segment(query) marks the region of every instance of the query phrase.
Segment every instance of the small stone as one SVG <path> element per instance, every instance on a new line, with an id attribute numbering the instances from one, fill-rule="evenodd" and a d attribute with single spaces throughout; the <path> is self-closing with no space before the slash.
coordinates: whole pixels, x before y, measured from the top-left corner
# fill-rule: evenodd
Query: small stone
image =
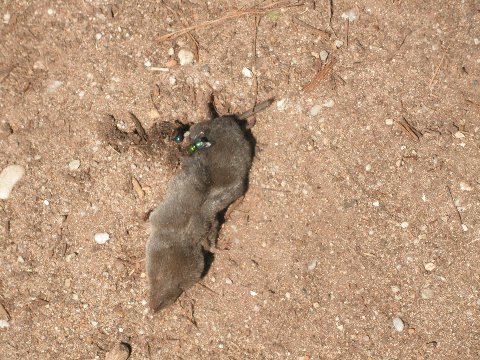
<path id="1" fill-rule="evenodd" d="M 147 68 L 152 66 L 152 64 L 150 60 L 146 59 L 145 58 L 144 64 L 145 68 L 146 66 Z"/>
<path id="2" fill-rule="evenodd" d="M 399 225 L 404 229 L 406 229 L 409 225 L 409 223 L 407 222 L 403 222 Z"/>
<path id="3" fill-rule="evenodd" d="M 9 328 L 10 325 L 8 321 L 4 320 L 0 320 L 0 329 L 5 329 Z"/>
<path id="4" fill-rule="evenodd" d="M 24 263 L 25 261 L 23 257 L 22 256 L 18 256 L 17 259 L 18 262 L 20 263 Z"/>
<path id="5" fill-rule="evenodd" d="M 317 264 L 317 260 L 312 260 L 308 262 L 307 267 L 308 271 L 312 271 L 316 268 Z"/>
<path id="6" fill-rule="evenodd" d="M 344 43 L 342 40 L 336 40 L 335 43 L 335 47 L 338 48 L 342 47 Z"/>
<path id="7" fill-rule="evenodd" d="M 393 119 L 386 119 L 385 122 L 386 125 L 391 126 L 395 123 L 394 122 Z"/>
<path id="8" fill-rule="evenodd" d="M 321 306 L 320 305 L 318 302 L 314 302 L 313 305 L 314 308 L 317 309 Z"/>
<path id="9" fill-rule="evenodd" d="M 169 76 L 168 81 L 169 79 L 169 83 L 172 87 L 173 86 L 176 84 L 176 78 L 172 75 L 173 76 Z"/>
<path id="10" fill-rule="evenodd" d="M 373 167 L 369 164 L 368 163 L 365 167 L 365 170 L 368 172 L 370 172 L 372 168 Z"/>
<path id="11" fill-rule="evenodd" d="M 286 299 L 289 300 L 290 300 L 291 296 L 291 295 L 288 291 L 285 295 Z"/>
<path id="12" fill-rule="evenodd" d="M 286 99 L 280 99 L 282 100 L 278 100 L 276 103 L 277 110 L 282 111 L 284 111 L 286 107 Z"/>
<path id="13" fill-rule="evenodd" d="M 47 86 L 47 90 L 46 88 L 47 93 L 54 93 L 63 85 L 63 81 L 53 80 L 52 81 L 51 80 Z"/>
<path id="14" fill-rule="evenodd" d="M 317 105 L 313 106 L 310 110 L 310 115 L 314 117 L 315 116 L 317 116 L 320 112 L 322 108 L 320 105 Z"/>
<path id="15" fill-rule="evenodd" d="M 371 203 L 373 204 L 372 205 L 375 207 L 379 207 L 380 204 L 379 201 L 375 201 Z"/>
<path id="16" fill-rule="evenodd" d="M 327 59 L 329 55 L 329 53 L 327 51 L 323 50 L 319 52 L 321 53 L 319 54 L 321 61 L 325 62 Z"/>
<path id="17" fill-rule="evenodd" d="M 458 139 L 465 138 L 465 136 L 462 132 L 458 131 L 453 135 L 453 136 Z"/>
<path id="18" fill-rule="evenodd" d="M 253 76 L 253 72 L 249 69 L 247 67 L 243 67 L 241 73 L 242 71 L 242 75 L 246 78 L 252 78 Z"/>
<path id="19" fill-rule="evenodd" d="M 476 38 L 474 38 L 474 43 L 475 45 L 479 45 L 480 43 L 480 39 Z"/>
<path id="20" fill-rule="evenodd" d="M 182 66 L 190 64 L 192 64 L 194 59 L 194 54 L 190 51 L 185 49 L 181 49 L 178 53 L 178 57 L 180 65 Z"/>
<path id="21" fill-rule="evenodd" d="M 121 342 L 113 348 L 113 349 L 106 353 L 105 358 L 105 360 L 127 360 L 130 356 L 130 347 L 128 344 Z"/>
<path id="22" fill-rule="evenodd" d="M 45 206 L 49 206 L 50 204 L 49 200 L 45 199 L 44 201 L 43 199 L 43 203 Z"/>
<path id="23" fill-rule="evenodd" d="M 254 291 L 250 291 L 250 295 L 253 296 L 257 296 L 258 294 L 258 293 Z"/>
<path id="24" fill-rule="evenodd" d="M 98 41 L 102 38 L 102 34 L 100 33 L 96 33 L 95 36 L 96 40 Z"/>
<path id="25" fill-rule="evenodd" d="M 424 266 L 425 270 L 429 271 L 433 271 L 435 268 L 436 267 L 434 263 L 430 262 L 428 264 L 427 262 Z"/>
<path id="26" fill-rule="evenodd" d="M 47 13 L 50 17 L 51 16 L 55 14 L 55 10 L 51 8 L 50 7 L 47 11 Z"/>
<path id="27" fill-rule="evenodd" d="M 8 24 L 10 22 L 11 16 L 9 12 L 6 12 L 3 16 L 3 23 Z"/>
<path id="28" fill-rule="evenodd" d="M 334 105 L 334 101 L 331 99 L 328 100 L 323 103 L 323 107 L 332 108 Z"/>
<path id="29" fill-rule="evenodd" d="M 23 176 L 25 172 L 23 166 L 19 165 L 10 165 L 3 169 L 3 170 L 0 174 L 0 199 L 7 200 L 12 190 L 15 185 Z"/>
<path id="30" fill-rule="evenodd" d="M 73 160 L 68 164 L 69 170 L 74 171 L 78 169 L 79 169 L 80 165 L 80 160 L 76 159 L 74 160 Z"/>
<path id="31" fill-rule="evenodd" d="M 231 285 L 233 284 L 233 282 L 230 278 L 226 278 L 225 280 L 226 284 Z"/>
<path id="32" fill-rule="evenodd" d="M 461 190 L 464 191 L 472 191 L 473 189 L 470 185 L 464 182 L 460 182 L 460 186 L 459 184 Z"/>
<path id="33" fill-rule="evenodd" d="M 94 236 L 95 242 L 98 244 L 104 244 L 108 241 L 110 236 L 109 235 L 109 234 L 105 232 L 103 233 L 96 233 Z"/>
<path id="34" fill-rule="evenodd" d="M 177 66 L 178 64 L 178 62 L 174 59 L 170 59 L 166 62 L 165 66 L 168 68 L 173 68 Z"/>
<path id="35" fill-rule="evenodd" d="M 462 224 L 461 226 L 463 231 L 465 232 L 468 231 L 468 226 L 466 224 Z"/>
<path id="36" fill-rule="evenodd" d="M 342 14 L 341 16 L 342 18 L 351 22 L 355 21 L 357 18 L 357 14 L 355 10 L 353 9 L 351 9 L 343 13 Z"/>
<path id="37" fill-rule="evenodd" d="M 391 286 L 391 290 L 393 293 L 397 293 L 400 292 L 400 287 L 395 285 L 393 286 Z"/>
<path id="38" fill-rule="evenodd" d="M 432 289 L 428 288 L 424 288 L 420 290 L 420 295 L 422 299 L 428 299 L 432 298 L 434 294 Z"/>
<path id="39" fill-rule="evenodd" d="M 167 52 L 169 56 L 173 56 L 174 54 L 174 50 L 171 46 L 171 48 L 169 48 Z"/>
<path id="40" fill-rule="evenodd" d="M 401 332 L 403 331 L 405 326 L 403 320 L 400 318 L 399 317 L 395 317 L 393 320 L 393 325 L 395 329 L 397 332 Z"/>

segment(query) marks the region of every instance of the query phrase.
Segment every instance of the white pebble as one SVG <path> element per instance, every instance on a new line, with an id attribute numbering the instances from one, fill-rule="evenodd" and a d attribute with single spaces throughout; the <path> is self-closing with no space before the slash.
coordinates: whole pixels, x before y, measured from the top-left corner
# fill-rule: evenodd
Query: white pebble
<path id="1" fill-rule="evenodd" d="M 55 14 L 55 10 L 51 8 L 50 8 L 47 10 L 47 14 L 51 16 L 54 14 Z"/>
<path id="2" fill-rule="evenodd" d="M 334 105 L 334 101 L 331 99 L 328 100 L 323 103 L 323 107 L 332 108 Z"/>
<path id="3" fill-rule="evenodd" d="M 57 91 L 63 84 L 63 82 L 61 81 L 56 80 L 51 80 L 47 86 L 47 90 L 46 88 L 47 93 L 53 93 Z"/>
<path id="4" fill-rule="evenodd" d="M 291 296 L 291 295 L 288 291 L 285 295 L 286 299 L 289 300 L 290 300 Z"/>
<path id="5" fill-rule="evenodd" d="M 258 293 L 254 291 L 250 291 L 250 295 L 253 296 L 257 296 L 258 294 Z"/>
<path id="6" fill-rule="evenodd" d="M 476 38 L 474 38 L 474 43 L 475 45 L 479 45 L 480 43 L 480 39 Z"/>
<path id="7" fill-rule="evenodd" d="M 422 299 L 428 299 L 432 298 L 434 294 L 432 289 L 428 288 L 425 288 L 420 290 L 420 295 Z"/>
<path id="8" fill-rule="evenodd" d="M 435 268 L 436 267 L 434 263 L 430 262 L 424 265 L 425 270 L 429 271 L 433 271 Z"/>
<path id="9" fill-rule="evenodd" d="M 15 185 L 23 176 L 25 172 L 24 168 L 20 165 L 10 165 L 3 169 L 3 170 L 0 174 L 0 199 L 7 200 L 12 190 Z"/>
<path id="10" fill-rule="evenodd" d="M 17 259 L 18 262 L 20 263 L 24 263 L 25 261 L 22 256 L 18 256 Z"/>
<path id="11" fill-rule="evenodd" d="M 472 191 L 473 189 L 470 185 L 464 182 L 460 182 L 460 189 L 463 191 Z"/>
<path id="12" fill-rule="evenodd" d="M 368 163 L 365 167 L 365 170 L 368 172 L 370 172 L 372 168 L 373 167 L 369 164 Z"/>
<path id="13" fill-rule="evenodd" d="M 336 40 L 335 43 L 335 47 L 338 48 L 342 47 L 344 43 L 342 40 Z"/>
<path id="14" fill-rule="evenodd" d="M 396 331 L 398 332 L 402 332 L 404 329 L 404 323 L 402 319 L 398 317 L 395 317 L 393 320 L 393 325 Z"/>
<path id="15" fill-rule="evenodd" d="M 406 229 L 409 225 L 409 223 L 407 222 L 403 222 L 399 225 L 404 229 Z"/>
<path id="16" fill-rule="evenodd" d="M 453 135 L 453 136 L 458 139 L 465 138 L 465 136 L 462 132 L 458 131 Z"/>
<path id="17" fill-rule="evenodd" d="M 168 80 L 169 80 L 170 85 L 173 86 L 176 84 L 176 78 L 172 75 L 173 76 L 169 76 Z"/>
<path id="18" fill-rule="evenodd" d="M 225 280 L 226 284 L 230 285 L 234 283 L 233 282 L 230 278 L 226 278 Z"/>
<path id="19" fill-rule="evenodd" d="M 468 231 L 468 226 L 466 224 L 462 224 L 462 229 L 464 232 Z"/>
<path id="20" fill-rule="evenodd" d="M 96 40 L 99 41 L 102 37 L 102 33 L 96 33 L 95 36 Z"/>
<path id="21" fill-rule="evenodd" d="M 181 66 L 186 65 L 193 63 L 194 58 L 194 54 L 190 51 L 185 49 L 181 49 L 178 53 L 178 56 L 179 62 Z"/>
<path id="22" fill-rule="evenodd" d="M 282 99 L 276 102 L 276 104 L 277 110 L 282 111 L 284 111 L 286 107 L 286 99 Z"/>
<path id="23" fill-rule="evenodd" d="M 401 292 L 400 291 L 400 287 L 395 285 L 393 286 L 391 286 L 391 291 L 395 293 Z"/>
<path id="24" fill-rule="evenodd" d="M 109 239 L 109 234 L 107 233 L 96 233 L 94 236 L 95 242 L 99 244 L 105 244 Z"/>
<path id="25" fill-rule="evenodd" d="M 49 204 L 49 200 L 45 199 L 43 202 L 43 203 L 45 206 L 49 206 L 50 202 Z"/>
<path id="26" fill-rule="evenodd" d="M 389 125 L 390 126 L 394 124 L 394 123 L 393 119 L 386 119 L 385 121 L 386 125 Z"/>
<path id="27" fill-rule="evenodd" d="M 8 24 L 10 20 L 11 16 L 9 12 L 8 12 L 4 14 L 3 17 L 3 23 Z"/>
<path id="28" fill-rule="evenodd" d="M 6 320 L 0 320 L 0 328 L 5 329 L 9 327 L 10 326 L 8 321 Z"/>
<path id="29" fill-rule="evenodd" d="M 317 264 L 317 260 L 312 260 L 308 262 L 307 267 L 308 271 L 312 271 L 316 268 Z"/>
<path id="30" fill-rule="evenodd" d="M 311 116 L 315 116 L 319 114 L 321 110 L 322 107 L 320 105 L 316 105 L 311 108 L 310 113 Z"/>
<path id="31" fill-rule="evenodd" d="M 373 204 L 372 205 L 375 207 L 379 207 L 380 204 L 379 201 L 375 201 L 371 203 Z"/>
<path id="32" fill-rule="evenodd" d="M 69 162 L 68 166 L 71 171 L 77 170 L 80 166 L 80 160 L 76 159 Z"/>
<path id="33" fill-rule="evenodd" d="M 169 56 L 173 56 L 174 54 L 174 49 L 173 48 L 169 48 L 167 53 L 168 53 Z"/>
<path id="34" fill-rule="evenodd" d="M 146 59 L 145 58 L 144 65 L 144 66 L 148 68 L 152 66 L 152 64 L 150 60 Z"/>
<path id="35" fill-rule="evenodd" d="M 341 17 L 346 20 L 349 20 L 351 22 L 355 21 L 357 18 L 357 14 L 355 10 L 353 9 L 351 9 L 347 11 L 343 13 L 342 13 Z"/>
<path id="36" fill-rule="evenodd" d="M 247 67 L 243 67 L 241 73 L 242 71 L 242 75 L 246 78 L 252 78 L 253 76 L 253 72 L 249 69 Z"/>
<path id="37" fill-rule="evenodd" d="M 326 61 L 329 55 L 329 53 L 327 51 L 323 50 L 321 51 L 320 52 L 320 58 L 322 61 Z"/>

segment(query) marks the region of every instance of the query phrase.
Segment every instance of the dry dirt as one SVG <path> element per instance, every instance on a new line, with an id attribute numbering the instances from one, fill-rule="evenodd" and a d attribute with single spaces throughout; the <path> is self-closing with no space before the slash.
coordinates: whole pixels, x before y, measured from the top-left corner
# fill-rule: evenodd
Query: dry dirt
<path id="1" fill-rule="evenodd" d="M 220 17 L 235 9 L 252 7 L 254 1 L 50 1 L 0 0 L 0 170 L 11 164 L 24 165 L 26 173 L 7 200 L 0 201 L 0 308 L 0 359 L 101 359 L 122 340 L 132 345 L 131 359 L 480 359 L 480 160 L 480 2 L 476 0 L 453 1 L 423 0 L 318 0 L 261 14 L 238 17 L 190 32 L 199 45 L 196 62 L 162 71 L 183 48 L 195 52 L 195 41 L 188 35 L 160 42 L 160 35 Z M 207 98 L 213 90 L 220 113 L 239 113 L 274 95 L 279 102 L 259 114 L 253 131 L 258 145 L 246 198 L 223 226 L 220 236 L 229 249 L 218 250 L 208 275 L 171 307 L 153 316 L 148 310 L 144 258 L 148 227 L 144 215 L 161 201 L 168 181 L 175 172 L 175 150 L 159 130 L 152 146 L 144 146 L 134 132 L 131 110 L 149 132 L 156 122 L 167 127 L 176 120 L 196 122 L 205 119 Z M 323 65 L 319 57 L 323 49 L 338 62 L 312 92 L 302 91 Z M 94 233 L 108 232 L 111 238 L 102 246 L 94 241 Z M 294 19 L 330 33 L 330 39 Z M 251 79 L 241 74 L 244 67 L 255 71 Z M 81 160 L 79 169 L 69 170 L 71 160 Z M 348 23 L 343 14 L 354 16 Z"/>

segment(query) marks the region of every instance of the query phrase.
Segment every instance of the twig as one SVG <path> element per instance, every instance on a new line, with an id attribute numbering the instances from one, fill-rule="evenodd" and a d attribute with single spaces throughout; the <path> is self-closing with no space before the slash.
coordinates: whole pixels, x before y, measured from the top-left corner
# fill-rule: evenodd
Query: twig
<path id="1" fill-rule="evenodd" d="M 308 84 L 303 87 L 303 91 L 308 92 L 312 91 L 313 90 L 318 86 L 321 81 L 325 79 L 333 68 L 333 67 L 336 62 L 336 58 L 332 58 L 315 76 Z"/>
<path id="2" fill-rule="evenodd" d="M 137 119 L 136 115 L 131 112 L 129 112 L 130 115 L 135 125 L 136 130 L 138 134 L 142 139 L 144 142 L 148 142 L 148 137 L 145 130 L 142 125 L 138 118 Z"/>
<path id="3" fill-rule="evenodd" d="M 347 21 L 346 37 L 346 45 L 348 49 L 349 43 L 349 29 L 350 23 L 350 19 L 348 16 Z"/>
<path id="4" fill-rule="evenodd" d="M 257 44 L 258 28 L 260 21 L 261 17 L 257 15 L 254 19 L 254 31 L 253 46 L 254 66 L 255 71 L 254 72 L 254 86 L 255 90 L 254 99 L 254 104 L 256 104 L 258 96 L 258 80 L 256 72 L 257 64 Z"/>
<path id="5" fill-rule="evenodd" d="M 332 20 L 334 12 L 333 7 L 333 0 L 329 0 L 329 26 L 336 38 L 337 36 L 333 28 L 332 24 Z"/>
<path id="6" fill-rule="evenodd" d="M 269 11 L 285 6 L 291 7 L 292 6 L 298 6 L 289 1 L 281 0 L 283 1 L 278 1 L 271 4 L 256 8 L 255 7 L 245 10 L 240 10 L 234 11 L 216 19 L 210 20 L 205 21 L 201 23 L 189 26 L 183 29 L 167 34 L 163 35 L 159 37 L 158 41 L 162 42 L 169 39 L 175 38 L 179 36 L 184 35 L 189 32 L 196 29 L 203 29 L 217 25 L 222 22 L 236 18 L 251 15 L 261 15 Z"/>
<path id="7" fill-rule="evenodd" d="M 191 33 L 192 32 L 187 32 L 186 34 L 189 39 L 190 39 L 193 44 L 194 56 L 196 62 L 198 63 L 199 61 L 199 44 L 198 42 Z"/>
<path id="8" fill-rule="evenodd" d="M 447 184 L 446 186 L 451 199 L 453 205 L 455 209 L 460 222 L 460 224 L 463 228 L 463 220 L 462 218 L 459 210 L 455 203 L 455 202 L 451 189 Z"/>
<path id="9" fill-rule="evenodd" d="M 309 30 L 314 36 L 317 36 L 326 41 L 330 39 L 331 34 L 326 31 L 321 30 L 295 17 L 292 17 L 292 22 L 297 25 L 302 26 Z"/>
<path id="10" fill-rule="evenodd" d="M 264 101 L 254 106 L 252 109 L 245 112 L 237 116 L 240 120 L 244 120 L 253 115 L 265 109 L 270 106 L 273 102 L 275 98 L 271 98 L 269 99 Z"/>
<path id="11" fill-rule="evenodd" d="M 480 104 L 468 99 L 466 99 L 464 100 L 468 103 L 466 104 L 470 104 L 478 108 L 480 108 Z"/>
<path id="12" fill-rule="evenodd" d="M 430 90 L 431 90 L 434 80 L 438 73 L 438 72 L 442 65 L 446 54 L 446 52 L 443 53 L 445 54 L 443 54 L 440 62 L 434 71 L 434 72 L 430 81 L 429 86 Z"/>
<path id="13" fill-rule="evenodd" d="M 402 120 L 397 122 L 407 134 L 408 135 L 415 141 L 419 141 L 423 134 L 410 124 L 409 123 L 405 118 L 406 117 L 402 117 Z"/>

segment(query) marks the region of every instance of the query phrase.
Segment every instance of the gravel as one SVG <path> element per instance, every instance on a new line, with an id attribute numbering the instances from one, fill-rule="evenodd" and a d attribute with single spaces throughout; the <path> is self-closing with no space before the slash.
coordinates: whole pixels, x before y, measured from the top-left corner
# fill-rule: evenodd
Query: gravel
<path id="1" fill-rule="evenodd" d="M 75 171 L 75 170 L 79 169 L 80 165 L 80 160 L 76 159 L 69 162 L 68 166 L 71 171 Z"/>
<path id="2" fill-rule="evenodd" d="M 242 75 L 246 78 L 252 78 L 253 76 L 253 72 L 249 69 L 247 67 L 243 67 L 242 70 Z"/>
<path id="3" fill-rule="evenodd" d="M 316 261 L 318 260 L 312 260 L 308 262 L 307 267 L 308 271 L 313 271 L 316 267 L 318 262 Z"/>
<path id="4" fill-rule="evenodd" d="M 320 105 L 317 105 L 313 106 L 310 110 L 310 115 L 313 116 L 317 116 L 320 112 L 322 108 Z"/>
<path id="5" fill-rule="evenodd" d="M 25 172 L 24 168 L 20 165 L 10 165 L 3 169 L 3 170 L 0 174 L 0 199 L 6 200 L 10 195 L 12 190 L 15 185 L 23 176 Z"/>
<path id="6" fill-rule="evenodd" d="M 108 241 L 110 237 L 108 233 L 104 232 L 102 233 L 96 233 L 94 236 L 95 242 L 98 244 L 104 244 Z"/>
<path id="7" fill-rule="evenodd" d="M 393 325 L 395 329 L 397 332 L 401 332 L 403 331 L 405 327 L 404 323 L 402 319 L 398 317 L 395 317 L 393 320 Z"/>
<path id="8" fill-rule="evenodd" d="M 178 53 L 178 56 L 179 62 L 181 66 L 185 65 L 192 64 L 194 59 L 194 54 L 190 51 L 185 49 L 181 49 Z"/>

